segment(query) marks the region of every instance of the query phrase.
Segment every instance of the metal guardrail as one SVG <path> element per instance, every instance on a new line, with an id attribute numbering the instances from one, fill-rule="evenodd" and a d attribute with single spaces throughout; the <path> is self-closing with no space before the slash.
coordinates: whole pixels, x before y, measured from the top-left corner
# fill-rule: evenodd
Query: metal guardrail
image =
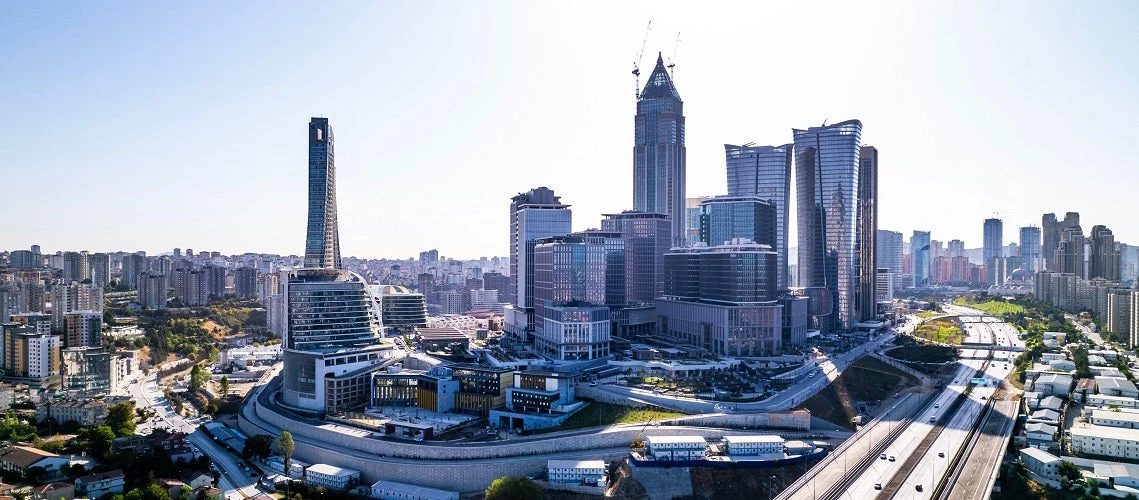
<path id="1" fill-rule="evenodd" d="M 955 481 L 964 469 L 967 463 L 961 459 L 970 455 L 976 445 L 980 435 L 979 431 L 985 426 L 993 414 L 995 399 L 990 399 L 987 403 L 982 415 L 970 430 L 964 442 L 964 446 L 961 446 L 953 456 L 948 471 L 937 483 L 930 497 L 944 500 L 948 500 L 948 495 L 951 489 L 946 487 Z"/>

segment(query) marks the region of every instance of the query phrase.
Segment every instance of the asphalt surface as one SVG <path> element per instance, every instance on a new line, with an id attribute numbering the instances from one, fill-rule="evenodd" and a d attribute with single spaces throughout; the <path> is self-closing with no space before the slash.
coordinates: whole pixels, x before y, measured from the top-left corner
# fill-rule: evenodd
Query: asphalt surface
<path id="1" fill-rule="evenodd" d="M 977 436 L 972 449 L 968 455 L 961 457 L 964 465 L 957 477 L 952 479 L 947 488 L 947 498 L 957 500 L 983 500 L 990 497 L 998 470 L 997 465 L 1003 458 L 1019 407 L 1019 401 L 1012 400 L 995 401 L 992 412 Z"/>

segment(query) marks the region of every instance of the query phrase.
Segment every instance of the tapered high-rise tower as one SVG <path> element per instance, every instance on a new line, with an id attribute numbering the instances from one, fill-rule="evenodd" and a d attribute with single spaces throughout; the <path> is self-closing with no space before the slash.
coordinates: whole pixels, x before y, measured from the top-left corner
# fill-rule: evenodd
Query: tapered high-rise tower
<path id="1" fill-rule="evenodd" d="M 314 118 L 309 121 L 309 167 L 308 218 L 304 264 L 304 268 L 340 269 L 341 263 L 338 240 L 338 232 L 336 204 L 334 145 L 333 133 L 327 118 Z"/>
<path id="2" fill-rule="evenodd" d="M 686 193 L 685 183 L 686 175 L 685 120 L 683 113 L 683 103 L 659 54 L 657 63 L 638 99 L 635 121 L 634 170 L 634 209 L 639 212 L 665 214 L 671 217 L 671 240 L 675 246 L 684 246 L 686 239 L 685 221 Z"/>
<path id="3" fill-rule="evenodd" d="M 769 243 L 778 255 L 777 270 L 777 286 L 781 289 L 787 288 L 788 274 L 787 269 L 788 263 L 790 208 L 791 196 L 790 192 L 793 158 L 793 143 L 780 146 L 740 146 L 725 144 L 728 196 L 754 196 L 773 205 L 776 214 L 775 239 Z M 712 242 L 714 246 L 724 242 Z"/>

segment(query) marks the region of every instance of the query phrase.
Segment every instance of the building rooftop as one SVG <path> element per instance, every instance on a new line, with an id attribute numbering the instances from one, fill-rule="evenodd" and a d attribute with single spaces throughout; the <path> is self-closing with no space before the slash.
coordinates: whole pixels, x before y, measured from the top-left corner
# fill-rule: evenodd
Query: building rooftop
<path id="1" fill-rule="evenodd" d="M 120 470 L 114 470 L 110 471 L 104 472 L 84 476 L 77 478 L 76 482 L 90 483 L 119 478 L 124 478 L 124 473 Z"/>
<path id="2" fill-rule="evenodd" d="M 1092 419 L 1104 419 L 1121 421 L 1135 423 L 1139 423 L 1139 413 L 1116 411 L 1097 409 L 1092 409 Z"/>
<path id="3" fill-rule="evenodd" d="M 372 485 L 372 490 L 377 490 L 395 493 L 404 498 L 415 498 L 429 500 L 448 500 L 458 497 L 458 492 L 431 488 L 411 484 L 380 480 Z"/>
<path id="4" fill-rule="evenodd" d="M 43 459 L 49 458 L 58 457 L 59 455 L 30 447 L 22 446 L 8 446 L 0 449 L 0 460 L 21 467 L 29 467 Z"/>
<path id="5" fill-rule="evenodd" d="M 1031 447 L 1020 450 L 1022 455 L 1027 455 L 1043 463 L 1047 463 L 1060 462 L 1059 458 L 1046 451 Z"/>
<path id="6" fill-rule="evenodd" d="M 1070 433 L 1073 437 L 1079 436 L 1126 440 L 1131 441 L 1139 441 L 1139 429 L 1133 429 L 1105 426 L 1091 424 L 1074 426 L 1070 429 Z"/>
<path id="7" fill-rule="evenodd" d="M 327 464 L 321 464 L 320 463 L 309 466 L 306 472 L 311 472 L 324 475 L 340 477 L 357 476 L 360 474 L 357 470 L 342 468 Z"/>
<path id="8" fill-rule="evenodd" d="M 693 443 L 706 444 L 707 442 L 705 438 L 700 436 L 645 436 L 645 442 L 651 444 L 691 444 Z"/>
<path id="9" fill-rule="evenodd" d="M 1127 379 L 1119 377 L 1101 376 L 1097 376 L 1095 379 L 1098 390 L 1102 391 L 1107 390 L 1117 390 L 1135 392 L 1139 392 L 1136 386 Z"/>
<path id="10" fill-rule="evenodd" d="M 750 435 L 746 436 L 727 436 L 723 437 L 723 441 L 732 444 L 765 443 L 783 443 L 786 441 L 781 436 L 775 435 Z"/>
<path id="11" fill-rule="evenodd" d="M 1093 464 L 1093 469 L 1096 476 L 1103 478 L 1117 478 L 1122 477 L 1139 478 L 1139 465 L 1123 463 L 1097 463 Z"/>
<path id="12" fill-rule="evenodd" d="M 606 463 L 602 460 L 548 460 L 547 468 L 551 469 L 574 468 L 585 469 L 583 468 L 594 469 L 606 469 Z"/>

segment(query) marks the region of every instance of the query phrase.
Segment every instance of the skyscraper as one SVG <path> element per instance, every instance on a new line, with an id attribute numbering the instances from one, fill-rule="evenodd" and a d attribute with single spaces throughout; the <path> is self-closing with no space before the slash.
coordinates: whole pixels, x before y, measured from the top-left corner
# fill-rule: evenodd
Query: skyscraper
<path id="1" fill-rule="evenodd" d="M 857 320 L 864 321 L 874 319 L 877 315 L 877 206 L 878 184 L 878 151 L 875 147 L 863 145 L 859 151 L 858 204 L 858 273 L 859 287 L 854 306 L 859 310 Z"/>
<path id="2" fill-rule="evenodd" d="M 341 263 L 338 240 L 338 229 L 336 207 L 334 144 L 333 133 L 327 118 L 314 118 L 309 121 L 309 144 L 308 169 L 309 179 L 308 218 L 304 264 L 304 268 L 340 269 Z"/>
<path id="3" fill-rule="evenodd" d="M 538 239 L 570 234 L 572 213 L 569 205 L 563 204 L 550 188 L 538 187 L 527 192 L 518 194 L 512 198 L 510 208 L 510 271 L 512 283 L 516 290 L 514 303 L 506 309 L 505 316 L 506 331 L 518 340 L 526 341 L 533 332 L 533 291 L 534 285 L 533 250 Z"/>
<path id="4" fill-rule="evenodd" d="M 929 285 L 931 264 L 930 249 L 930 232 L 915 230 L 912 235 L 911 240 L 911 251 L 913 262 L 914 287 L 924 287 Z"/>
<path id="5" fill-rule="evenodd" d="M 903 274 L 903 268 L 902 264 L 903 258 L 904 237 L 902 233 L 888 230 L 877 230 L 877 246 L 876 257 L 878 267 L 887 269 L 890 274 Z"/>
<path id="6" fill-rule="evenodd" d="M 1063 231 L 1067 228 L 1075 227 L 1080 225 L 1079 212 L 1067 212 L 1062 222 L 1058 221 L 1055 214 L 1051 213 L 1042 215 L 1042 242 L 1041 253 L 1044 264 L 1044 270 L 1055 272 L 1059 271 L 1060 265 L 1056 256 L 1056 251 L 1059 245 Z"/>
<path id="7" fill-rule="evenodd" d="M 105 288 L 110 282 L 110 270 L 111 264 L 109 255 L 105 253 L 94 253 L 89 255 L 90 277 L 94 286 L 101 288 Z"/>
<path id="8" fill-rule="evenodd" d="M 1036 272 L 1040 270 L 1041 264 L 1041 232 L 1040 228 L 1032 226 L 1021 227 L 1019 232 L 1020 252 L 1024 268 L 1031 272 Z"/>
<path id="9" fill-rule="evenodd" d="M 778 255 L 778 287 L 782 289 L 787 288 L 788 244 L 790 213 L 790 185 L 792 169 L 793 145 L 787 144 L 780 146 L 738 146 L 725 144 L 728 196 L 755 196 L 772 204 L 775 208 L 776 221 L 774 242 L 769 243 Z M 710 244 L 718 245 L 723 241 Z"/>
<path id="10" fill-rule="evenodd" d="M 671 240 L 675 246 L 684 246 L 686 237 L 684 210 L 686 203 L 686 176 L 685 119 L 683 113 L 683 104 L 662 59 L 658 54 L 657 63 L 638 99 L 635 122 L 634 161 L 634 209 L 641 212 L 665 214 L 671 217 Z"/>
<path id="11" fill-rule="evenodd" d="M 984 221 L 983 230 L 983 256 L 984 262 L 987 272 L 988 283 L 998 285 L 1004 283 L 1003 260 L 1003 220 L 995 218 L 991 218 Z"/>
<path id="12" fill-rule="evenodd" d="M 1120 252 L 1116 249 L 1113 233 L 1110 229 L 1102 225 L 1095 225 L 1091 230 L 1090 236 L 1091 242 L 1088 260 L 1088 279 L 1100 278 L 1116 282 L 1121 280 Z"/>
<path id="13" fill-rule="evenodd" d="M 1054 253 L 1053 261 L 1058 273 L 1069 273 L 1081 278 L 1086 278 L 1085 257 L 1085 240 L 1081 226 L 1077 225 L 1065 227 L 1061 230 L 1059 242 Z"/>
<path id="14" fill-rule="evenodd" d="M 282 293 L 285 304 L 284 366 L 281 399 L 283 403 L 295 409 L 318 414 L 341 412 L 359 407 L 368 401 L 370 374 L 380 367 L 386 352 L 380 342 L 380 298 L 370 293 L 365 280 L 357 274 L 341 270 L 338 240 L 332 131 L 326 118 L 312 118 L 309 128 L 309 207 L 304 268 L 289 273 Z"/>
<path id="15" fill-rule="evenodd" d="M 811 307 L 817 328 L 827 331 L 848 329 L 858 319 L 856 296 L 859 292 L 859 203 L 860 137 L 862 125 L 859 120 L 848 120 L 837 124 L 793 130 L 796 172 L 798 224 L 799 283 L 814 302 Z"/>

